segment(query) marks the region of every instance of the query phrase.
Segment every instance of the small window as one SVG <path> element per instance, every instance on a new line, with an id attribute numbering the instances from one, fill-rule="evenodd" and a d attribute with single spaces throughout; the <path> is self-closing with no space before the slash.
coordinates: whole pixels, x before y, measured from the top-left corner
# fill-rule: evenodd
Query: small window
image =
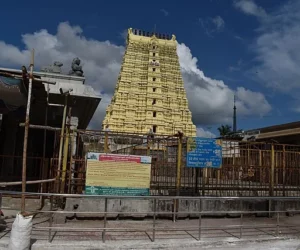
<path id="1" fill-rule="evenodd" d="M 152 105 L 156 104 L 156 99 L 153 99 L 152 104 Z"/>
<path id="2" fill-rule="evenodd" d="M 153 81 L 156 81 L 156 78 L 153 78 Z"/>
<path id="3" fill-rule="evenodd" d="M 157 126 L 155 125 L 153 125 L 153 130 L 152 128 L 153 133 L 156 133 L 157 129 Z"/>
<path id="4" fill-rule="evenodd" d="M 153 117 L 156 117 L 157 114 L 155 110 L 153 113 Z"/>
<path id="5" fill-rule="evenodd" d="M 157 71 L 155 70 L 157 69 L 153 68 L 153 72 Z"/>
<path id="6" fill-rule="evenodd" d="M 153 92 L 156 92 L 156 88 L 153 88 Z"/>
<path id="7" fill-rule="evenodd" d="M 154 45 L 153 48 L 154 49 L 157 47 Z"/>
<path id="8" fill-rule="evenodd" d="M 153 53 L 153 56 L 155 56 L 155 53 Z"/>

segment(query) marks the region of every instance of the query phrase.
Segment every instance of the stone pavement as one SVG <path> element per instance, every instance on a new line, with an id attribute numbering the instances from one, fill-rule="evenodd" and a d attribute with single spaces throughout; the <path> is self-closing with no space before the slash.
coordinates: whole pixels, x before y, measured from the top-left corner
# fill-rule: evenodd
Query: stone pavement
<path id="1" fill-rule="evenodd" d="M 103 227 L 103 220 L 68 220 L 66 224 L 56 225 L 51 234 L 52 242 L 48 243 L 48 237 L 49 233 L 46 228 L 49 224 L 47 216 L 40 214 L 34 218 L 34 229 L 32 233 L 32 249 L 44 250 L 49 249 L 147 249 L 247 249 L 251 250 L 258 249 L 298 249 L 300 245 L 298 238 L 300 235 L 300 216 L 288 217 L 284 216 L 280 217 L 279 235 L 276 238 L 275 218 L 262 218 L 252 217 L 244 218 L 243 225 L 242 238 L 239 240 L 240 232 L 240 228 L 231 228 L 223 229 L 220 227 L 240 224 L 240 218 L 208 218 L 202 219 L 202 226 L 211 228 L 202 230 L 201 235 L 201 240 L 198 242 L 198 231 L 190 227 L 198 227 L 199 223 L 198 219 L 184 220 L 180 220 L 174 223 L 170 220 L 158 220 L 155 228 L 163 228 L 155 233 L 155 242 L 153 242 L 152 220 L 109 220 L 107 223 L 106 242 L 102 243 L 102 231 L 95 229 L 98 227 Z M 5 231 L 0 233 L 0 249 L 7 249 L 10 233 L 10 228 L 14 220 L 13 218 L 6 219 L 7 227 Z M 179 232 L 173 229 L 180 228 Z M 117 231 L 120 227 L 122 230 Z"/>

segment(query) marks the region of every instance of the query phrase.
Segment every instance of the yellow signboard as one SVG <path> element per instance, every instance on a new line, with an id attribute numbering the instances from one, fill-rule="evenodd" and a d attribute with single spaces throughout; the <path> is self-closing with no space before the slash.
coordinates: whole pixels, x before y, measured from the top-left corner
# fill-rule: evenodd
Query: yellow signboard
<path id="1" fill-rule="evenodd" d="M 151 157 L 143 156 L 120 155 L 106 154 L 94 154 L 92 155 L 88 155 L 87 163 L 86 182 L 86 193 L 89 194 L 118 195 L 148 195 L 150 186 Z"/>

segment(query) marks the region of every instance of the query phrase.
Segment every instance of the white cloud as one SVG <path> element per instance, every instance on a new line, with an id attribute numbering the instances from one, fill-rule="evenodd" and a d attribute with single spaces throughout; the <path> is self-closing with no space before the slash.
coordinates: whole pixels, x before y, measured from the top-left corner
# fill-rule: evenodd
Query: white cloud
<path id="1" fill-rule="evenodd" d="M 64 63 L 63 71 L 68 72 L 70 68 L 72 59 L 77 56 L 82 60 L 84 73 L 87 79 L 86 83 L 94 87 L 99 93 L 103 93 L 103 99 L 89 127 L 100 129 L 106 108 L 114 91 L 124 52 L 124 47 L 116 45 L 108 41 L 99 41 L 85 38 L 80 27 L 76 26 L 71 26 L 67 23 L 60 23 L 56 34 L 51 34 L 46 30 L 41 30 L 31 34 L 26 34 L 22 36 L 22 41 L 25 45 L 25 49 L 21 50 L 15 46 L 0 41 L 0 66 L 8 66 L 21 67 L 21 65 L 29 65 L 30 49 L 34 48 L 36 52 L 35 64 L 36 68 L 46 66 L 55 61 L 60 61 Z M 197 66 L 197 58 L 193 57 L 189 48 L 184 44 L 178 44 L 178 52 L 184 80 L 190 107 L 193 114 L 193 121 L 198 127 L 205 124 L 218 124 L 227 122 L 231 122 L 234 91 L 237 95 L 237 105 L 239 115 L 263 115 L 270 111 L 271 107 L 265 98 L 263 94 L 249 90 L 240 87 L 235 90 L 231 89 L 222 81 L 213 79 L 206 77 L 202 71 Z"/>
<path id="2" fill-rule="evenodd" d="M 217 29 L 218 30 L 223 29 L 225 25 L 225 23 L 222 17 L 218 16 L 215 17 L 210 20 L 215 24 L 215 25 Z"/>
<path id="3" fill-rule="evenodd" d="M 231 123 L 232 119 L 234 93 L 236 93 L 237 99 L 237 109 L 239 115 L 263 115 L 269 112 L 272 108 L 265 98 L 263 94 L 246 89 L 242 87 L 239 87 L 235 90 L 231 89 L 222 81 L 209 78 L 204 75 L 203 71 L 200 70 L 197 65 L 197 58 L 193 57 L 189 48 L 184 44 L 179 44 L 177 51 L 178 53 L 187 95 L 195 124 L 210 124 Z"/>
<path id="4" fill-rule="evenodd" d="M 267 15 L 266 11 L 261 7 L 256 4 L 253 0 L 238 0 L 234 2 L 234 6 L 238 9 L 240 10 L 246 14 L 255 16 L 260 17 L 266 17 Z"/>
<path id="5" fill-rule="evenodd" d="M 160 9 L 160 10 L 163 14 L 163 15 L 167 17 L 168 15 L 169 17 L 169 12 L 168 11 L 164 9 Z"/>
<path id="6" fill-rule="evenodd" d="M 258 31 L 258 35 L 252 47 L 252 48 L 256 55 L 257 65 L 252 71 L 253 75 L 260 80 L 264 86 L 270 87 L 283 92 L 298 93 L 300 86 L 299 82 L 300 76 L 300 72 L 299 68 L 300 62 L 300 0 L 290 1 L 283 5 L 273 12 L 268 14 L 268 18 L 261 20 Z"/>
<path id="7" fill-rule="evenodd" d="M 235 35 L 234 38 L 238 40 L 243 41 L 244 40 L 241 36 Z"/>
<path id="8" fill-rule="evenodd" d="M 202 129 L 204 128 L 198 127 L 197 128 L 197 137 L 212 138 L 216 138 L 216 135 L 213 133 L 207 130 Z"/>
<path id="9" fill-rule="evenodd" d="M 237 64 L 233 66 L 229 66 L 229 71 L 233 72 L 234 71 L 240 71 L 243 64 L 243 62 L 240 58 L 237 63 L 235 63 Z"/>
<path id="10" fill-rule="evenodd" d="M 223 31 L 223 30 L 225 26 L 225 22 L 221 16 L 216 16 L 212 18 L 207 18 L 205 19 L 199 18 L 199 22 L 202 27 L 207 35 L 210 37 L 213 37 L 213 34 L 219 32 Z"/>

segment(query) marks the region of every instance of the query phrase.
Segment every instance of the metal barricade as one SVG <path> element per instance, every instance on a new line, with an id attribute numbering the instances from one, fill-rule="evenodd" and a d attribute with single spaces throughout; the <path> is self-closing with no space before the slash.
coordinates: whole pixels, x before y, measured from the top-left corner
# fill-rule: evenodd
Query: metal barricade
<path id="1" fill-rule="evenodd" d="M 48 230 L 49 234 L 48 239 L 51 243 L 53 236 L 53 231 L 81 232 L 85 231 L 102 232 L 102 241 L 106 242 L 106 232 L 152 231 L 151 241 L 155 241 L 157 232 L 166 230 L 171 231 L 198 231 L 197 241 L 201 240 L 202 234 L 204 230 L 221 229 L 225 230 L 234 229 L 239 229 L 239 234 L 238 238 L 242 239 L 244 230 L 248 228 L 254 227 L 256 228 L 270 226 L 274 228 L 276 232 L 274 236 L 277 237 L 279 234 L 280 228 L 285 226 L 280 224 L 280 215 L 285 213 L 288 211 L 280 210 L 273 210 L 263 211 L 259 210 L 247 211 L 243 209 L 243 202 L 266 201 L 273 203 L 277 201 L 283 202 L 294 201 L 299 201 L 299 199 L 295 197 L 195 197 L 173 196 L 168 197 L 164 196 L 109 196 L 87 195 L 66 194 L 44 193 L 25 193 L 26 197 L 37 196 L 37 195 L 46 197 L 50 199 L 50 208 L 48 211 L 44 210 L 34 211 L 27 211 L 27 213 L 34 214 L 48 214 L 49 218 L 49 226 L 36 226 L 34 230 Z M 111 228 L 107 226 L 108 214 L 116 214 L 121 212 L 109 211 L 108 204 L 110 200 L 116 200 L 114 199 L 127 200 L 125 199 L 138 200 L 145 200 L 152 201 L 153 207 L 147 214 L 151 216 L 152 220 L 152 226 L 143 228 L 139 227 L 129 229 L 125 227 Z M 221 211 L 203 210 L 203 203 L 207 201 L 220 201 L 218 202 L 232 201 L 239 202 L 240 205 L 238 210 L 234 211 L 228 211 L 225 213 L 233 215 L 239 215 L 240 219 L 238 225 L 209 226 L 203 226 L 202 221 L 204 216 L 218 214 L 225 211 Z M 98 214 L 103 214 L 103 227 L 83 228 L 82 226 L 78 227 L 65 227 L 53 225 L 53 216 L 56 214 L 71 214 L 69 213 L 84 214 L 88 214 L 92 217 Z M 53 204 L 53 200 L 58 197 L 61 198 L 83 198 L 104 200 L 104 211 L 85 211 L 77 212 L 64 210 L 64 211 L 55 210 Z M 174 227 L 170 228 L 161 227 L 157 225 L 158 216 L 163 215 L 173 216 L 175 223 L 177 216 L 187 213 L 196 216 L 199 222 L 197 226 L 180 227 L 175 225 Z M 196 201 L 198 205 L 198 210 L 193 212 L 189 211 L 189 212 L 177 210 L 169 211 L 159 211 L 158 207 L 158 203 L 164 200 L 172 200 L 173 204 L 182 202 L 183 201 Z M 276 222 L 272 224 L 264 224 L 244 225 L 244 219 L 245 215 L 254 214 L 258 214 L 262 213 L 264 214 L 268 213 L 276 216 Z M 22 195 L 22 192 L 17 192 L 1 191 L 1 194 L 10 195 Z M 134 211 L 126 212 L 122 211 L 122 214 L 132 214 L 136 215 L 143 214 L 146 212 L 138 212 Z M 300 210 L 294 210 L 290 212 L 300 212 Z"/>

